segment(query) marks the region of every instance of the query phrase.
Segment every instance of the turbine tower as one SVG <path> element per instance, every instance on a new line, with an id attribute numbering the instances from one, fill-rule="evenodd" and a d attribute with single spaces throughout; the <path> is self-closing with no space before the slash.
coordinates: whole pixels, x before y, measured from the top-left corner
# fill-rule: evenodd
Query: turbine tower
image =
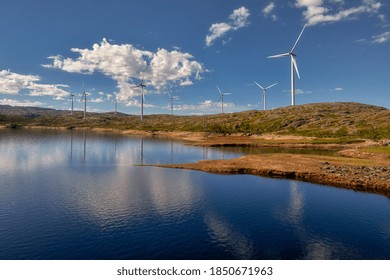
<path id="1" fill-rule="evenodd" d="M 267 87 L 265 87 L 265 88 L 258 83 L 254 81 L 255 84 L 262 89 L 262 93 L 264 106 L 264 111 L 266 111 L 266 93 L 268 89 L 278 84 L 276 83 L 271 85 Z"/>
<path id="2" fill-rule="evenodd" d="M 290 52 L 282 54 L 270 56 L 267 57 L 269 58 L 273 58 L 286 57 L 290 56 L 291 60 L 291 92 L 292 104 L 294 107 L 295 103 L 295 81 L 294 68 L 296 72 L 299 79 L 300 79 L 300 77 L 296 60 L 296 55 L 294 52 L 297 45 L 307 25 L 305 24 L 295 43 L 292 48 Z"/>
<path id="3" fill-rule="evenodd" d="M 87 98 L 87 94 L 85 90 L 84 83 L 83 84 L 83 91 L 82 96 L 80 102 L 83 102 L 84 100 L 84 119 L 86 119 L 86 112 Z"/>
<path id="4" fill-rule="evenodd" d="M 223 109 L 224 103 L 224 96 L 232 94 L 230 93 L 226 93 L 222 92 L 218 86 L 217 85 L 218 92 L 219 90 L 219 95 L 220 95 L 218 100 L 216 104 L 218 105 L 218 104 L 221 100 L 221 111 L 222 115 L 224 113 Z"/>
<path id="5" fill-rule="evenodd" d="M 114 112 L 115 116 L 117 114 L 117 110 L 118 100 L 116 96 L 115 97 L 113 101 L 115 105 L 115 114 Z"/>
<path id="6" fill-rule="evenodd" d="M 170 100 L 170 105 L 171 115 L 173 115 L 173 100 L 177 100 L 179 98 L 178 96 L 174 96 L 170 93 L 168 91 L 168 93 Z"/>
<path id="7" fill-rule="evenodd" d="M 141 88 L 141 108 L 140 119 L 142 123 L 143 120 L 143 114 L 144 98 L 144 89 L 146 86 L 144 79 L 143 77 L 140 83 L 141 84 L 136 85 L 134 88 Z"/>
<path id="8" fill-rule="evenodd" d="M 71 115 L 73 115 L 74 103 L 74 97 L 75 95 L 71 93 L 70 94 L 71 108 Z"/>

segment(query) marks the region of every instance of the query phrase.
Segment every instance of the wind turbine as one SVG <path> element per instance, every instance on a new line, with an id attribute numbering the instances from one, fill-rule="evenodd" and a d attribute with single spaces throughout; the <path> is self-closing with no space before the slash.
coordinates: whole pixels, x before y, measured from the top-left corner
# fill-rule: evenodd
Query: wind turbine
<path id="1" fill-rule="evenodd" d="M 266 93 L 268 89 L 278 84 L 276 83 L 271 85 L 267 87 L 265 87 L 265 88 L 258 83 L 254 81 L 255 84 L 262 89 L 263 100 L 264 104 L 264 112 L 266 109 Z"/>
<path id="2" fill-rule="evenodd" d="M 74 97 L 75 95 L 74 94 L 70 92 L 70 96 L 71 106 L 71 115 L 73 115 L 74 103 Z"/>
<path id="3" fill-rule="evenodd" d="M 141 88 L 141 112 L 140 119 L 142 123 L 143 120 L 143 113 L 144 97 L 144 89 L 146 86 L 144 79 L 143 77 L 139 85 L 134 86 L 134 88 Z"/>
<path id="4" fill-rule="evenodd" d="M 173 115 L 173 100 L 177 100 L 179 98 L 178 96 L 174 96 L 170 93 L 168 92 L 169 97 L 170 99 L 170 103 L 171 115 Z"/>
<path id="5" fill-rule="evenodd" d="M 296 55 L 294 52 L 295 49 L 307 25 L 305 24 L 295 43 L 292 48 L 290 52 L 282 54 L 270 56 L 267 57 L 269 58 L 273 58 L 286 57 L 290 56 L 291 60 L 291 92 L 292 104 L 294 107 L 295 103 L 295 81 L 294 68 L 296 72 L 299 79 L 300 79 L 300 77 L 297 64 L 296 59 L 295 60 Z"/>
<path id="6" fill-rule="evenodd" d="M 118 101 L 119 101 L 116 96 L 115 96 L 113 101 L 115 105 L 115 114 L 114 112 L 115 116 L 117 113 L 117 109 Z"/>
<path id="7" fill-rule="evenodd" d="M 85 90 L 84 83 L 83 84 L 83 91 L 82 96 L 80 100 L 81 103 L 84 99 L 84 119 L 86 119 L 86 112 L 87 98 L 87 94 Z"/>
<path id="8" fill-rule="evenodd" d="M 218 100 L 216 104 L 218 104 L 221 100 L 221 111 L 222 115 L 224 113 L 223 109 L 224 101 L 223 103 L 224 97 L 224 96 L 232 94 L 230 93 L 226 93 L 222 92 L 218 86 L 217 87 L 217 88 L 219 92 L 220 95 Z"/>

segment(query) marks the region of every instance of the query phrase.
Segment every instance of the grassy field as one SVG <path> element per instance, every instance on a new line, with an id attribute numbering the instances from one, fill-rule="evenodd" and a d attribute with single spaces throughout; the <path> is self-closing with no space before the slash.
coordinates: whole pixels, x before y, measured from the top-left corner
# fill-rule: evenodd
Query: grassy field
<path id="1" fill-rule="evenodd" d="M 360 149 L 365 152 L 366 152 L 382 154 L 386 154 L 390 155 L 390 146 L 384 146 L 382 147 L 371 147 Z"/>

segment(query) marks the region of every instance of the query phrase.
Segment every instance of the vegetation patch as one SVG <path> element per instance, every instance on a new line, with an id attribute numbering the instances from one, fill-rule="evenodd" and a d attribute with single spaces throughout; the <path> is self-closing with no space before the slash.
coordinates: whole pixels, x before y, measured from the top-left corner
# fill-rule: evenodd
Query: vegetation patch
<path id="1" fill-rule="evenodd" d="M 382 147 L 374 147 L 362 148 L 361 150 L 365 152 L 373 153 L 384 154 L 390 154 L 390 146 L 384 146 Z"/>
<path id="2" fill-rule="evenodd" d="M 321 103 L 292 106 L 265 111 L 256 111 L 256 110 L 233 113 L 199 116 L 146 115 L 141 123 L 139 116 L 120 113 L 93 113 L 87 112 L 87 118 L 83 119 L 84 113 L 76 110 L 72 116 L 69 111 L 26 107 L 0 106 L 0 125 L 19 124 L 23 126 L 36 126 L 82 128 L 99 128 L 117 130 L 137 130 L 158 132 L 159 131 L 172 131 L 205 132 L 211 134 L 230 135 L 234 134 L 251 135 L 273 134 L 312 137 L 316 138 L 318 142 L 349 143 L 363 139 L 371 139 L 375 140 L 390 139 L 390 110 L 381 107 L 357 103 L 338 102 L 340 103 Z"/>

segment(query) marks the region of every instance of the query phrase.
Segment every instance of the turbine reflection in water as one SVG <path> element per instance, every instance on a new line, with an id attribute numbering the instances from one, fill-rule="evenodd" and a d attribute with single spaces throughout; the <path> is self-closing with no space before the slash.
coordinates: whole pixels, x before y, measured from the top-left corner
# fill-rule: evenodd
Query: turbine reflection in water
<path id="1" fill-rule="evenodd" d="M 149 138 L 129 137 L 73 131 L 4 130 L 0 135 L 1 172 L 0 191 L 0 259 L 171 259 L 329 259 L 333 258 L 350 259 L 368 258 L 373 259 L 386 259 L 390 255 L 389 204 L 385 197 L 360 193 L 295 181 L 271 179 L 245 175 L 226 176 L 190 171 L 139 166 L 141 153 L 145 163 L 189 162 L 207 158 L 216 158 L 238 156 L 234 152 L 221 149 L 192 147 L 185 146 L 178 142 Z"/>

